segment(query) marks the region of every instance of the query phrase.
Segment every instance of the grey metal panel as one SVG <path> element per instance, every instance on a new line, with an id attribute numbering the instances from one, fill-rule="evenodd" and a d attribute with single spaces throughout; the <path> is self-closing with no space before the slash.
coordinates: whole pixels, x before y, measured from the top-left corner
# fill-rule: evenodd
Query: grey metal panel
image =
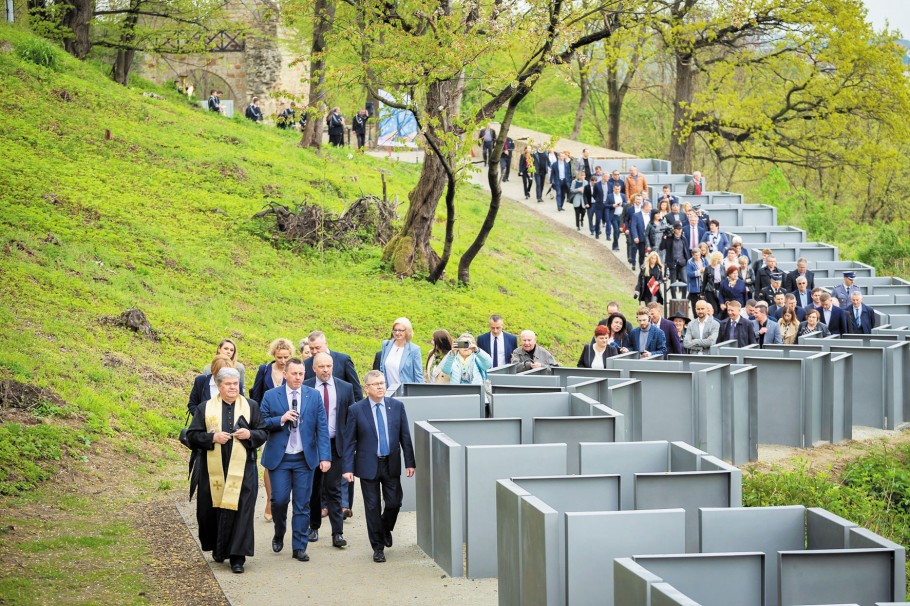
<path id="1" fill-rule="evenodd" d="M 656 359 L 640 359 L 622 358 L 618 356 L 607 359 L 607 363 L 614 369 L 625 371 L 644 370 L 650 371 L 659 370 L 682 370 L 682 363 L 677 361 L 671 361 Z M 626 376 L 624 372 L 623 376 Z"/>
<path id="2" fill-rule="evenodd" d="M 697 448 L 685 442 L 676 441 L 671 443 L 669 447 L 669 472 L 685 472 L 698 471 L 701 469 L 700 462 L 705 453 Z"/>
<path id="3" fill-rule="evenodd" d="M 607 407 L 602 405 L 596 399 L 588 397 L 587 395 L 567 392 L 569 395 L 569 416 L 591 416 L 596 414 L 600 416 L 606 411 L 614 412 Z M 595 407 L 600 407 L 596 409 L 600 412 L 595 413 Z"/>
<path id="4" fill-rule="evenodd" d="M 531 495 L 526 489 L 510 480 L 504 479 L 497 481 L 496 490 L 497 546 L 497 570 L 499 602 L 500 606 L 521 606 L 521 558 L 522 554 L 521 543 L 521 497 Z"/>
<path id="5" fill-rule="evenodd" d="M 700 606 L 702 605 L 685 595 L 671 585 L 662 582 L 660 583 L 653 583 L 650 587 L 651 593 L 650 606 Z"/>
<path id="6" fill-rule="evenodd" d="M 607 388 L 608 396 L 607 402 L 611 409 L 615 410 L 623 415 L 623 441 L 641 441 L 643 432 L 642 423 L 642 386 L 641 381 L 634 379 L 609 379 Z"/>
<path id="7" fill-rule="evenodd" d="M 699 507 L 731 507 L 730 499 L 732 475 L 728 472 L 717 471 L 715 472 L 694 472 L 650 474 L 635 473 L 635 510 L 659 509 L 668 506 L 680 507 L 686 510 L 686 553 L 695 553 L 699 552 Z"/>
<path id="8" fill-rule="evenodd" d="M 851 354 L 831 352 L 825 371 L 822 400 L 831 404 L 823 409 L 822 428 L 822 438 L 836 444 L 852 438 L 852 414 L 853 404 L 852 399 L 854 375 L 853 370 L 853 359 Z"/>
<path id="9" fill-rule="evenodd" d="M 465 473 L 467 524 L 467 575 L 472 578 L 483 578 L 496 576 L 496 518 L 489 514 L 495 506 L 495 488 L 497 479 L 528 475 L 560 475 L 566 473 L 567 457 L 566 446 L 562 443 L 541 445 L 497 446 L 465 446 Z"/>
<path id="10" fill-rule="evenodd" d="M 637 554 L 677 553 L 684 551 L 685 513 L 678 508 L 651 511 L 595 512 L 570 512 L 565 514 L 567 555 L 566 560 L 567 586 L 567 600 L 569 604 L 600 604 L 611 606 L 615 604 L 609 588 L 614 588 L 616 606 L 638 604 L 634 599 L 635 592 L 631 595 L 624 592 L 635 585 L 634 579 L 626 576 L 618 577 L 615 586 L 613 574 L 620 569 L 609 564 L 616 558 L 622 558 Z"/>
<path id="11" fill-rule="evenodd" d="M 433 470 L 430 441 L 430 436 L 439 431 L 425 422 L 416 422 L 413 437 L 413 441 L 415 453 L 415 459 L 423 462 L 420 466 L 420 473 L 415 474 L 416 510 L 417 544 L 424 552 L 433 557 L 433 524 L 432 501 L 432 484 Z"/>
<path id="12" fill-rule="evenodd" d="M 484 396 L 482 385 L 452 384 L 404 383 L 400 388 L 398 392 L 400 396 L 435 396 L 458 395 L 477 395 L 481 400 Z"/>
<path id="13" fill-rule="evenodd" d="M 803 380 L 803 360 L 760 358 L 753 352 L 743 356 L 743 362 L 758 367 L 758 443 L 781 444 L 800 447 L 804 447 L 805 392 L 807 388 Z"/>
<path id="14" fill-rule="evenodd" d="M 758 459 L 758 369 L 751 365 L 731 365 L 729 373 L 725 375 L 724 398 L 724 444 L 723 459 L 730 460 L 735 466 Z"/>
<path id="15" fill-rule="evenodd" d="M 806 512 L 806 523 L 807 549 L 814 550 L 848 549 L 849 545 L 849 529 L 857 527 L 855 524 L 821 508 L 808 508 Z"/>
<path id="16" fill-rule="evenodd" d="M 429 422 L 433 427 L 442 432 L 461 445 L 508 445 L 521 443 L 521 419 L 515 418 L 501 418 L 501 419 L 443 420 L 430 420 Z"/>
<path id="17" fill-rule="evenodd" d="M 560 387 L 560 382 L 558 377 L 547 375 L 516 375 L 490 375 L 489 378 L 492 386 L 504 385 L 530 387 Z"/>
<path id="18" fill-rule="evenodd" d="M 725 553 L 719 554 L 651 555 L 633 556 L 635 561 L 702 606 L 764 606 L 764 563 L 766 556 L 762 553 Z"/>
<path id="19" fill-rule="evenodd" d="M 803 549 L 805 545 L 805 508 L 800 505 L 779 507 L 745 508 L 702 508 L 700 512 L 700 552 L 708 553 L 759 551 L 770 555 L 782 550 L 794 550 Z M 765 563 L 766 598 L 768 606 L 777 606 L 778 569 L 776 559 L 770 556 Z"/>
<path id="20" fill-rule="evenodd" d="M 892 552 L 885 550 L 825 550 L 821 551 L 783 551 L 779 553 L 779 598 L 782 606 L 823 602 L 855 602 L 864 606 L 880 601 L 893 601 Z"/>
<path id="21" fill-rule="evenodd" d="M 607 379 L 596 378 L 596 379 L 571 376 L 573 377 L 566 377 L 566 391 L 571 394 L 582 394 L 600 402 L 607 402 Z"/>
<path id="22" fill-rule="evenodd" d="M 729 497 L 729 502 L 731 507 L 742 507 L 742 471 L 739 469 L 715 457 L 709 455 L 701 457 L 701 471 L 727 471 L 730 475 L 730 481 L 729 486 L 730 490 Z"/>
<path id="23" fill-rule="evenodd" d="M 555 386 L 529 386 L 509 385 L 503 384 L 501 385 L 495 385 L 491 386 L 491 391 L 494 397 L 500 394 L 520 395 L 524 394 L 543 393 L 555 393 L 562 392 L 563 388 Z M 516 376 L 523 376 L 521 375 L 513 375 Z"/>
<path id="24" fill-rule="evenodd" d="M 864 528 L 856 527 L 848 530 L 848 544 L 851 549 L 864 548 L 868 549 L 879 548 L 891 550 L 893 557 L 893 584 L 894 600 L 906 600 L 906 551 L 905 547 L 878 535 Z"/>
<path id="25" fill-rule="evenodd" d="M 910 393 L 905 392 L 905 384 L 908 380 L 908 372 L 910 372 L 910 343 L 902 341 L 891 344 L 873 341 L 869 345 L 877 345 L 885 348 L 887 364 L 885 377 L 887 398 L 886 403 L 887 427 L 892 430 L 902 424 L 907 419 L 904 415 L 905 407 L 910 399 Z"/>
<path id="26" fill-rule="evenodd" d="M 705 355 L 701 356 L 689 354 L 668 354 L 668 360 L 673 361 L 679 361 L 683 363 L 683 370 L 691 370 L 691 364 L 706 364 L 710 365 L 725 364 L 735 364 L 739 362 L 737 356 Z"/>
<path id="27" fill-rule="evenodd" d="M 887 391 L 885 380 L 887 360 L 883 349 L 850 345 L 842 345 L 835 341 L 824 342 L 832 352 L 851 353 L 853 358 L 853 368 L 854 376 L 863 378 L 853 382 L 853 390 L 851 395 L 853 424 L 881 428 L 886 428 L 886 403 Z"/>
<path id="28" fill-rule="evenodd" d="M 617 474 L 621 476 L 621 509 L 632 510 L 636 507 L 633 488 L 635 483 L 635 474 L 641 472 L 669 472 L 669 443 L 665 441 L 656 442 L 614 443 L 584 443 L 580 445 L 580 473 L 584 475 L 603 474 Z"/>
<path id="29" fill-rule="evenodd" d="M 694 446 L 717 457 L 723 457 L 724 427 L 723 419 L 724 399 L 724 375 L 729 374 L 729 366 L 715 366 L 701 369 L 694 365 L 691 369 L 695 372 L 695 377 L 697 392 L 696 402 L 695 439 Z"/>
<path id="30" fill-rule="evenodd" d="M 451 419 L 468 418 L 479 419 L 484 417 L 483 401 L 480 397 L 474 394 L 464 395 L 434 396 L 404 396 L 399 399 L 405 404 L 411 435 L 415 437 L 415 423 L 432 419 Z M 401 511 L 414 511 L 417 507 L 417 496 L 416 481 L 420 474 L 416 474 L 412 477 L 402 476 L 400 480 L 403 494 Z M 415 459 L 419 469 L 426 468 L 429 459 L 420 459 L 421 454 L 428 455 L 429 453 L 419 453 L 415 448 Z"/>
<path id="31" fill-rule="evenodd" d="M 522 426 L 521 443 L 531 443 L 533 438 L 532 418 L 537 417 L 552 416 L 570 416 L 570 396 L 567 392 L 555 393 L 502 394 L 494 394 L 491 405 L 493 418 L 517 417 L 522 419 Z"/>
<path id="32" fill-rule="evenodd" d="M 789 357 L 798 357 L 803 359 L 803 383 L 806 387 L 804 404 L 805 408 L 804 431 L 804 440 L 806 445 L 810 445 L 822 439 L 822 418 L 827 415 L 823 412 L 832 408 L 833 402 L 824 400 L 822 396 L 825 389 L 825 368 L 830 362 L 830 354 L 798 351 L 788 352 Z"/>
<path id="33" fill-rule="evenodd" d="M 578 591 L 572 593 L 572 583 L 569 584 L 570 604 L 612 604 L 616 606 L 650 606 L 650 588 L 655 584 L 661 582 L 660 578 L 633 561 L 630 556 L 613 559 L 613 596 L 605 596 L 601 593 L 583 594 Z M 600 575 L 604 573 L 598 568 L 591 571 L 591 575 Z"/>
<path id="34" fill-rule="evenodd" d="M 513 477 L 512 482 L 549 505 L 560 513 L 586 511 L 620 511 L 620 476 L 615 474 L 604 474 L 602 475 L 585 475 L 542 477 Z"/>
<path id="35" fill-rule="evenodd" d="M 516 374 L 517 368 L 517 364 L 511 363 L 505 365 L 493 368 L 488 371 L 488 375 L 511 374 Z"/>
<path id="36" fill-rule="evenodd" d="M 431 434 L 431 458 L 433 469 L 434 488 L 432 496 L 433 560 L 450 576 L 459 577 L 464 575 L 463 550 L 465 532 L 464 489 L 465 484 L 464 475 L 465 474 L 463 448 L 443 433 Z"/>
<path id="37" fill-rule="evenodd" d="M 621 373 L 616 370 L 610 369 L 596 369 L 569 367 L 555 367 L 550 369 L 553 377 L 557 378 L 558 384 L 566 388 L 569 377 L 583 377 L 588 379 L 603 378 L 620 378 Z"/>
<path id="38" fill-rule="evenodd" d="M 659 371 L 629 370 L 629 378 L 642 380 L 642 440 L 660 440 L 695 442 L 695 409 L 697 405 L 697 397 L 693 373 L 686 371 Z"/>
<path id="39" fill-rule="evenodd" d="M 522 497 L 520 505 L 521 511 L 521 542 L 523 550 L 521 565 L 521 604 L 529 606 L 563 606 L 565 602 L 564 576 L 560 574 L 557 558 L 560 552 L 558 535 L 560 514 L 534 496 Z"/>
<path id="40" fill-rule="evenodd" d="M 579 446 L 580 442 L 616 442 L 615 427 L 615 420 L 611 417 L 598 416 L 600 417 L 539 417 L 532 419 L 533 429 L 532 444 L 565 443 L 568 449 L 567 472 L 571 474 L 580 474 Z"/>

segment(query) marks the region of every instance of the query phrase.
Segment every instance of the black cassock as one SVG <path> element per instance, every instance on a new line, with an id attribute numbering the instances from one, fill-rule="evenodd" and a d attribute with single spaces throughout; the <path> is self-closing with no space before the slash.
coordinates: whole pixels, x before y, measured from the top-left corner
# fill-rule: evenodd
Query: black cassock
<path id="1" fill-rule="evenodd" d="M 234 418 L 234 405 L 222 403 L 222 431 L 231 433 L 242 427 L 250 429 L 251 438 L 239 442 L 248 450 L 237 511 L 213 507 L 207 465 L 207 452 L 214 448 L 213 434 L 207 431 L 205 418 L 207 402 L 199 405 L 187 432 L 187 441 L 191 447 L 200 451 L 196 464 L 198 468 L 197 519 L 199 530 L 199 537 L 203 551 L 211 551 L 214 559 L 227 559 L 231 556 L 254 556 L 254 518 L 258 487 L 257 449 L 266 441 L 268 433 L 265 429 L 258 402 L 249 399 L 250 417 L 242 422 Z M 235 439 L 221 446 L 223 472 L 226 476 Z"/>

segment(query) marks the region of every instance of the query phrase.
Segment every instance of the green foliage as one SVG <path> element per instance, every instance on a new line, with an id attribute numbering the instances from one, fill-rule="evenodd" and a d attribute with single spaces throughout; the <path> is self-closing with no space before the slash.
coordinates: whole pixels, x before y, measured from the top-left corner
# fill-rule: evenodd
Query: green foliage
<path id="1" fill-rule="evenodd" d="M 56 71 L 60 69 L 61 59 L 60 50 L 49 42 L 41 38 L 35 38 L 29 37 L 21 41 L 16 47 L 16 53 L 22 59 L 30 62 Z"/>
<path id="2" fill-rule="evenodd" d="M 0 495 L 14 495 L 33 488 L 43 481 L 49 478 L 68 448 L 77 447 L 78 441 L 74 431 L 66 427 L 46 424 L 31 426 L 9 423 L 0 426 L 0 460 L 4 463 L 0 467 Z"/>
<path id="3" fill-rule="evenodd" d="M 317 154 L 298 147 L 295 135 L 243 121 L 231 121 L 190 106 L 175 91 L 140 81 L 141 89 L 165 96 L 165 102 L 113 84 L 99 66 L 62 57 L 61 71 L 49 72 L 6 52 L 0 58 L 0 143 L 5 161 L 0 164 L 0 302 L 0 375 L 54 389 L 81 421 L 73 431 L 42 425 L 16 429 L 24 436 L 57 430 L 77 455 L 125 434 L 173 444 L 183 423 L 191 380 L 210 360 L 221 337 L 235 338 L 250 388 L 258 365 L 267 361 L 267 344 L 279 335 L 296 341 L 316 328 L 326 331 L 331 347 L 350 353 L 361 373 L 369 367 L 394 318 L 407 315 L 415 326 L 415 340 L 425 352 L 434 329 L 483 332 L 490 313 L 503 313 L 512 332 L 534 326 L 542 343 L 565 361 L 574 360 L 611 299 L 632 304 L 622 280 L 593 270 L 588 248 L 569 245 L 564 235 L 518 205 L 505 204 L 485 250 L 472 267 L 473 287 L 460 289 L 445 279 L 434 285 L 418 280 L 401 280 L 384 272 L 376 245 L 346 252 L 311 249 L 298 253 L 274 248 L 251 217 L 271 202 L 290 206 L 305 199 L 337 212 L 362 194 L 382 195 L 380 171 L 386 171 L 389 199 L 405 201 L 421 167 L 328 148 Z M 39 483 L 62 455 L 40 446 L 28 463 L 2 439 L 0 475 L 14 493 Z M 460 187 L 453 256 L 464 252 L 482 222 L 490 199 L 474 186 Z M 161 338 L 157 342 L 104 321 L 133 306 L 142 309 Z M 0 25 L 0 40 L 23 37 L 19 32 Z M 54 418 L 58 411 L 43 407 L 42 416 Z"/>
<path id="4" fill-rule="evenodd" d="M 906 547 L 910 544 L 910 446 L 905 444 L 893 449 L 884 448 L 864 455 L 850 462 L 840 474 L 811 468 L 805 459 L 794 469 L 774 468 L 765 474 L 748 468 L 743 478 L 743 504 L 750 507 L 796 505 L 823 508 Z"/>

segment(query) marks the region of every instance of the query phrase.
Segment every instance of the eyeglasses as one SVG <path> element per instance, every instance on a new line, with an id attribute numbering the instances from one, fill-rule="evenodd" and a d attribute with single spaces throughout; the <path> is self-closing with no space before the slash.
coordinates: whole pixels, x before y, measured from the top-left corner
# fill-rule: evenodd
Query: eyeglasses
<path id="1" fill-rule="evenodd" d="M 395 328 L 391 330 L 394 333 L 404 333 L 405 331 L 405 329 L 397 328 Z"/>
<path id="2" fill-rule="evenodd" d="M 383 381 L 384 382 L 366 383 L 365 385 L 368 387 L 385 387 L 386 383 Z"/>

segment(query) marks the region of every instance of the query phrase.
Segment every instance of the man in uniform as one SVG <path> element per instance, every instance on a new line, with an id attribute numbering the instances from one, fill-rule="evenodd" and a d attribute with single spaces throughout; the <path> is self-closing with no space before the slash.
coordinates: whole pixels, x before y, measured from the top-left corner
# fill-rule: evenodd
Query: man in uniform
<path id="1" fill-rule="evenodd" d="M 848 271 L 843 274 L 843 283 L 833 288 L 831 295 L 838 303 L 840 308 L 845 309 L 851 305 L 851 296 L 853 292 L 861 292 L 860 288 L 854 284 L 856 274 L 852 271 Z"/>

